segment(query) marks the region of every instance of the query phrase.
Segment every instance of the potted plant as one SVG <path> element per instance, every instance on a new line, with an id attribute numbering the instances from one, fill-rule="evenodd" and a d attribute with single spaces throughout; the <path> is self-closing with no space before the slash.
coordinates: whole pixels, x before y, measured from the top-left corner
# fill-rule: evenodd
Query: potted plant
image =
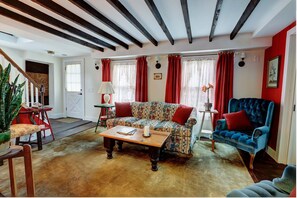
<path id="1" fill-rule="evenodd" d="M 23 87 L 25 83 L 17 84 L 17 83 L 19 76 L 19 74 L 14 81 L 10 83 L 9 80 L 10 73 L 11 69 L 11 65 L 9 64 L 4 70 L 1 64 L 0 65 L 0 155 L 6 154 L 9 150 L 10 144 L 10 127 L 13 120 L 17 115 L 21 107 L 23 90 Z"/>
<path id="2" fill-rule="evenodd" d="M 206 111 L 210 111 L 211 107 L 212 107 L 212 103 L 210 103 L 209 96 L 209 89 L 215 88 L 214 87 L 212 84 L 208 83 L 208 86 L 204 85 L 203 85 L 201 89 L 203 92 L 207 92 L 207 102 L 204 104 L 205 108 Z"/>

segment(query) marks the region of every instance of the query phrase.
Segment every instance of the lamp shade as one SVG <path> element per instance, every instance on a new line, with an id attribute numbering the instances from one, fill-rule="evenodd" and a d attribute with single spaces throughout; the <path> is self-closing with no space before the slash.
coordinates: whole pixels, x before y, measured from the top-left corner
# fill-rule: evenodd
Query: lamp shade
<path id="1" fill-rule="evenodd" d="M 98 91 L 98 93 L 103 94 L 113 94 L 115 93 L 111 82 L 102 82 Z"/>

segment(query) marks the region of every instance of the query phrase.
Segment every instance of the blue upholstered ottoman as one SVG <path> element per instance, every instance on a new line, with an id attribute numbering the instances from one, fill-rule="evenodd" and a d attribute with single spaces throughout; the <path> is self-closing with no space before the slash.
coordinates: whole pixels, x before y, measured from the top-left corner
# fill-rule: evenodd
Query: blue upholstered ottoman
<path id="1" fill-rule="evenodd" d="M 288 197 L 290 193 L 296 185 L 296 167 L 290 165 L 285 168 L 281 178 L 277 178 L 273 179 L 273 181 L 264 180 L 258 183 L 256 183 L 243 189 L 238 190 L 234 190 L 227 194 L 227 197 Z"/>

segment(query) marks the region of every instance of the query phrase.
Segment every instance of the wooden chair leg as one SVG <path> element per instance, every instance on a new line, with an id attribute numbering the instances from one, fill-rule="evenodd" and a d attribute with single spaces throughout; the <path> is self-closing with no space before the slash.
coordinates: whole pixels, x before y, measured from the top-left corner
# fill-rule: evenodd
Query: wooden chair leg
<path id="1" fill-rule="evenodd" d="M 20 141 L 20 137 L 16 137 L 15 144 L 18 145 L 19 145 Z"/>
<path id="2" fill-rule="evenodd" d="M 37 140 L 38 150 L 42 150 L 42 135 L 40 130 L 38 133 L 37 131 Z"/>
<path id="3" fill-rule="evenodd" d="M 212 141 L 212 152 L 214 152 L 215 145 L 215 141 L 213 139 Z"/>
<path id="4" fill-rule="evenodd" d="M 250 158 L 249 169 L 253 170 L 253 164 L 255 156 L 255 154 L 250 153 Z"/>
<path id="5" fill-rule="evenodd" d="M 30 197 L 34 197 L 35 195 L 35 191 L 34 178 L 32 166 L 32 155 L 31 146 L 29 145 L 24 145 L 24 156 L 25 174 L 26 178 L 27 196 Z M 41 137 L 41 131 L 40 133 L 40 139 Z"/>
<path id="6" fill-rule="evenodd" d="M 11 191 L 11 195 L 12 197 L 16 197 L 17 195 L 17 189 L 15 177 L 15 168 L 13 160 L 13 158 L 9 158 L 8 160 L 9 170 L 10 181 Z"/>

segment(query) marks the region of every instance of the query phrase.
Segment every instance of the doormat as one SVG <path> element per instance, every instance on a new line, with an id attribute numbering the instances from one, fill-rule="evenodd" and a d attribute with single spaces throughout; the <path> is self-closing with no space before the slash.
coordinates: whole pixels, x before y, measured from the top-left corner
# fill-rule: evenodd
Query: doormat
<path id="1" fill-rule="evenodd" d="M 61 119 L 56 119 L 56 121 L 67 123 L 72 123 L 76 122 L 81 121 L 81 119 L 73 118 L 59 118 Z"/>

